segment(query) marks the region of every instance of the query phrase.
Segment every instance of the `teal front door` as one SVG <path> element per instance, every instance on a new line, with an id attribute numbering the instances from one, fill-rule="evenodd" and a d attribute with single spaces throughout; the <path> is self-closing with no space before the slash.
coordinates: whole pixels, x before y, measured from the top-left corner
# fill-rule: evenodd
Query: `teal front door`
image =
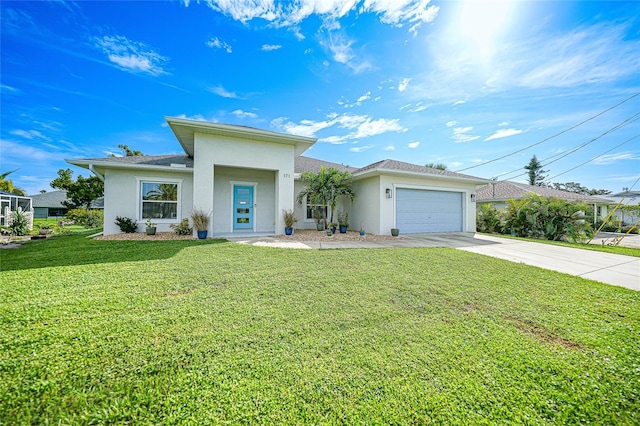
<path id="1" fill-rule="evenodd" d="M 249 230 L 253 229 L 253 219 L 254 201 L 253 203 L 254 190 L 254 186 L 246 186 L 234 185 L 233 202 L 233 230 Z"/>

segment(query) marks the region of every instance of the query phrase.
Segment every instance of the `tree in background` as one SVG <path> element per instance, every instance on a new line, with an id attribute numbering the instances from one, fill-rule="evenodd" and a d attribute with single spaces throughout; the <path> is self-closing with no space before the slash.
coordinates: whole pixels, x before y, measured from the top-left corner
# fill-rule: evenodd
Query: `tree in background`
<path id="1" fill-rule="evenodd" d="M 58 172 L 58 177 L 49 184 L 54 188 L 67 191 L 67 201 L 62 202 L 68 209 L 74 209 L 84 207 L 88 209 L 93 201 L 104 195 L 104 184 L 100 179 L 95 176 L 87 178 L 80 176 L 74 181 L 72 177 L 74 172 L 70 169 L 60 169 Z"/>
<path id="2" fill-rule="evenodd" d="M 590 189 L 576 182 L 569 182 L 565 183 L 553 183 L 549 186 L 557 190 L 561 190 L 569 192 L 581 194 L 586 195 L 606 195 L 611 193 L 611 190 L 601 189 Z"/>
<path id="3" fill-rule="evenodd" d="M 26 196 L 25 192 L 22 188 L 15 187 L 11 179 L 7 179 L 7 177 L 16 170 L 11 171 L 0 174 L 0 190 L 10 193 L 18 195 Z"/>
<path id="4" fill-rule="evenodd" d="M 431 163 L 433 162 L 425 164 L 425 167 L 434 168 L 434 169 L 443 170 L 447 170 L 448 166 L 442 163 Z"/>
<path id="5" fill-rule="evenodd" d="M 125 156 L 129 157 L 130 156 L 146 156 L 141 151 L 137 150 L 131 150 L 128 146 L 128 145 L 123 144 L 119 144 L 118 147 L 124 151 Z M 115 157 L 115 155 L 111 153 L 111 157 Z"/>
<path id="6" fill-rule="evenodd" d="M 542 165 L 534 154 L 529 163 L 524 167 L 528 172 L 528 183 L 533 186 L 543 186 L 543 182 L 546 176 L 542 175 L 548 171 L 542 169 Z"/>

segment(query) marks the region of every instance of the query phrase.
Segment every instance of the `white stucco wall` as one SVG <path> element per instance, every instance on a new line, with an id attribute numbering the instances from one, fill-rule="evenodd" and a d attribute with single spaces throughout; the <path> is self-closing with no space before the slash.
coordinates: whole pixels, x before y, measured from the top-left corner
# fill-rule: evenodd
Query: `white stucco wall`
<path id="1" fill-rule="evenodd" d="M 355 181 L 353 187 L 357 197 L 355 202 L 351 209 L 350 218 L 351 229 L 355 230 L 359 230 L 361 226 L 367 233 L 380 234 L 381 227 L 380 214 L 382 207 L 387 201 L 384 197 L 383 190 L 380 189 L 380 180 L 378 176 Z"/>
<path id="2" fill-rule="evenodd" d="M 228 233 L 233 232 L 233 184 L 254 186 L 254 218 L 255 232 L 275 232 L 276 219 L 275 214 L 275 171 L 224 167 L 226 166 L 216 166 L 214 175 L 215 213 L 213 217 L 213 233 Z"/>
<path id="3" fill-rule="evenodd" d="M 265 227 L 266 231 L 280 234 L 284 232 L 281 210 L 294 208 L 294 157 L 295 149 L 293 145 L 232 138 L 199 133 L 194 134 L 194 192 L 193 205 L 205 210 L 212 210 L 214 218 L 209 229 L 210 234 L 230 232 L 229 225 L 224 224 L 224 217 L 231 214 L 231 206 L 225 203 L 228 199 L 224 194 L 218 195 L 215 190 L 231 185 L 226 180 L 221 187 L 215 180 L 217 174 L 213 171 L 218 167 L 237 167 L 245 170 L 252 169 L 271 171 L 273 182 L 273 201 L 270 206 L 265 204 L 266 200 L 262 200 L 256 213 L 256 226 Z M 219 179 L 228 180 L 224 175 L 220 175 Z M 221 222 L 215 219 L 220 216 Z M 271 228 L 267 230 L 269 223 Z"/>
<path id="4" fill-rule="evenodd" d="M 121 232 L 115 221 L 116 216 L 128 217 L 138 222 L 138 232 L 144 232 L 146 220 L 141 218 L 140 205 L 140 181 L 165 181 L 180 183 L 178 210 L 178 215 L 176 219 L 153 220 L 157 225 L 157 232 L 168 232 L 172 231 L 169 225 L 179 223 L 183 218 L 187 218 L 192 209 L 193 191 L 193 181 L 191 173 L 178 170 L 174 172 L 147 171 L 105 170 L 104 235 L 116 234 Z"/>
<path id="5" fill-rule="evenodd" d="M 396 227 L 396 217 L 395 206 L 396 190 L 400 188 L 410 188 L 414 189 L 443 191 L 462 192 L 462 197 L 463 203 L 462 207 L 463 221 L 462 228 L 463 232 L 476 232 L 476 203 L 471 201 L 471 194 L 475 194 L 475 184 L 451 181 L 444 181 L 425 179 L 405 177 L 383 175 L 379 177 L 379 193 L 381 198 L 380 209 L 380 221 L 377 233 L 383 235 L 389 234 L 391 228 Z M 386 198 L 385 191 L 388 188 L 392 189 L 393 198 Z"/>

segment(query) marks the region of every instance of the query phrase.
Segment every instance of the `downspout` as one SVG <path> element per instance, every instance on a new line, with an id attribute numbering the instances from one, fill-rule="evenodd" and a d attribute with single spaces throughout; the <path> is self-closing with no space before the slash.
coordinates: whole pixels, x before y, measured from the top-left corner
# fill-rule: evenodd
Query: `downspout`
<path id="1" fill-rule="evenodd" d="M 94 167 L 93 164 L 89 164 L 89 170 L 97 177 L 103 182 L 105 181 L 104 176 L 99 173 Z"/>

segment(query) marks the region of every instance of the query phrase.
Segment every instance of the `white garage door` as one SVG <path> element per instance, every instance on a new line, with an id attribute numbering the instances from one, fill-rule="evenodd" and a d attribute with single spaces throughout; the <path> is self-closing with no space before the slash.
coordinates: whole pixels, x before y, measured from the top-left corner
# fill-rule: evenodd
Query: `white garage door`
<path id="1" fill-rule="evenodd" d="M 396 192 L 396 225 L 402 233 L 439 232 L 461 232 L 463 219 L 462 192 L 432 191 L 424 190 L 398 188 Z"/>

